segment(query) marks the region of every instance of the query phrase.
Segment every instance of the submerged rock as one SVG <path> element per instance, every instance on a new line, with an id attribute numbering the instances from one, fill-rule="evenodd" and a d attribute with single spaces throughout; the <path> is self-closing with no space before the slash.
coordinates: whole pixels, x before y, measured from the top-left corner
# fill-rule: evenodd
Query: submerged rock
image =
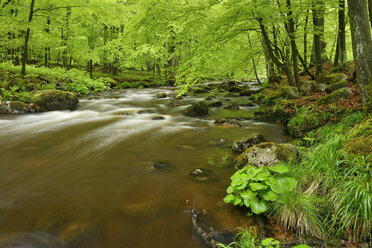
<path id="1" fill-rule="evenodd" d="M 150 114 L 155 113 L 155 110 L 151 109 L 142 109 L 144 110 L 140 110 L 136 113 L 139 114 Z"/>
<path id="2" fill-rule="evenodd" d="M 261 134 L 257 133 L 252 133 L 252 134 L 245 136 L 241 138 L 237 139 L 233 142 L 232 149 L 233 151 L 238 153 L 242 153 L 247 149 L 253 146 L 266 141 L 264 137 Z"/>
<path id="3" fill-rule="evenodd" d="M 249 96 L 259 93 L 260 91 L 258 88 L 257 90 L 251 89 L 245 89 L 241 91 L 240 91 L 239 95 L 242 96 Z"/>
<path id="4" fill-rule="evenodd" d="M 213 100 L 218 99 L 214 96 L 209 96 L 205 99 L 208 100 Z"/>
<path id="5" fill-rule="evenodd" d="M 157 117 L 153 117 L 152 120 L 165 120 L 165 117 L 161 116 L 155 116 Z"/>
<path id="6" fill-rule="evenodd" d="M 299 154 L 297 149 L 295 145 L 289 144 L 279 144 L 271 142 L 264 142 L 257 145 L 251 147 L 244 151 L 236 160 L 235 165 L 235 169 L 240 169 L 246 166 L 254 166 L 258 167 L 265 166 L 275 166 L 281 161 L 289 162 L 290 161 L 295 162 L 298 160 Z"/>
<path id="7" fill-rule="evenodd" d="M 233 93 L 237 93 L 242 91 L 244 89 L 240 88 L 242 87 L 236 86 L 235 85 L 228 88 L 229 93 L 230 92 Z"/>
<path id="8" fill-rule="evenodd" d="M 219 168 L 226 168 L 233 167 L 234 165 L 234 159 L 227 155 L 228 156 L 219 156 L 211 158 L 209 158 L 208 163 L 213 166 Z"/>
<path id="9" fill-rule="evenodd" d="M 209 111 L 209 109 L 208 105 L 204 102 L 200 102 L 192 104 L 192 106 L 188 107 L 183 113 L 183 115 L 191 117 L 199 117 L 208 115 Z"/>
<path id="10" fill-rule="evenodd" d="M 217 102 L 213 102 L 207 105 L 210 107 L 213 108 L 218 108 L 223 106 L 223 103 L 221 101 L 215 101 Z"/>
<path id="11" fill-rule="evenodd" d="M 23 233 L 11 235 L 3 236 L 0 237 L 0 247 L 3 248 L 64 248 L 66 247 L 63 243 L 59 241 L 54 237 L 46 233 L 40 232 L 36 232 L 32 233 Z"/>
<path id="12" fill-rule="evenodd" d="M 169 107 L 177 107 L 182 106 L 181 102 L 178 100 L 173 100 L 166 105 Z"/>
<path id="13" fill-rule="evenodd" d="M 195 180 L 200 181 L 208 181 L 215 177 L 215 176 L 214 172 L 208 169 L 204 168 L 197 168 L 189 172 L 189 175 L 195 179 Z"/>
<path id="14" fill-rule="evenodd" d="M 328 104 L 335 103 L 340 100 L 353 96 L 353 93 L 349 87 L 345 87 L 347 88 L 342 88 L 335 91 L 328 95 L 323 96 L 318 102 L 319 105 L 324 104 Z"/>
<path id="15" fill-rule="evenodd" d="M 73 110 L 77 109 L 79 102 L 77 96 L 73 93 L 65 91 L 55 90 L 42 90 L 38 91 L 32 95 L 31 101 L 34 105 L 36 111 L 41 112 L 59 110 Z"/>
<path id="16" fill-rule="evenodd" d="M 157 162 L 153 163 L 153 167 L 156 169 L 165 169 L 170 167 L 170 164 L 166 162 L 162 161 Z"/>
<path id="17" fill-rule="evenodd" d="M 240 108 L 238 104 L 236 103 L 234 103 L 225 107 L 224 108 L 224 109 L 233 110 L 239 110 Z"/>
<path id="18" fill-rule="evenodd" d="M 219 126 L 217 127 L 226 128 L 231 128 L 240 127 L 241 125 L 238 120 L 230 118 L 219 118 L 221 119 L 216 119 L 215 121 L 215 125 Z"/>
<path id="19" fill-rule="evenodd" d="M 199 87 L 198 87 L 194 89 L 193 92 L 193 93 L 197 94 L 206 93 L 209 91 L 207 89 Z"/>
<path id="20" fill-rule="evenodd" d="M 157 98 L 167 98 L 168 97 L 166 93 L 162 92 L 158 94 L 157 93 Z"/>

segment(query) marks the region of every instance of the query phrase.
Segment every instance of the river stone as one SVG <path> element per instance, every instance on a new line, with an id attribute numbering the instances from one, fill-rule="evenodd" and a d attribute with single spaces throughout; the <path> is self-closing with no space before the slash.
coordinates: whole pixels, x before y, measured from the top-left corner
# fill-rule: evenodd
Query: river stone
<path id="1" fill-rule="evenodd" d="M 42 90 L 34 93 L 31 98 L 31 101 L 34 105 L 35 110 L 38 112 L 52 111 L 59 110 L 73 110 L 77 109 L 79 102 L 77 96 L 73 93 L 65 91 L 55 90 Z"/>
<path id="2" fill-rule="evenodd" d="M 197 168 L 189 172 L 189 175 L 193 178 L 198 181 L 207 181 L 215 177 L 215 176 L 214 172 L 209 169 L 203 168 Z"/>
<path id="3" fill-rule="evenodd" d="M 170 164 L 166 162 L 162 161 L 157 162 L 153 163 L 153 167 L 156 169 L 165 169 L 170 167 Z"/>
<path id="4" fill-rule="evenodd" d="M 230 98 L 234 98 L 239 96 L 237 95 L 232 93 L 228 93 L 223 96 L 225 97 Z"/>
<path id="5" fill-rule="evenodd" d="M 234 103 L 225 107 L 224 108 L 224 109 L 233 110 L 239 110 L 240 108 L 238 104 L 236 103 Z"/>
<path id="6" fill-rule="evenodd" d="M 292 86 L 283 86 L 281 89 L 284 94 L 285 95 L 287 99 L 297 99 L 299 96 L 299 91 L 296 87 Z"/>
<path id="7" fill-rule="evenodd" d="M 303 95 L 307 95 L 308 94 L 315 89 L 316 83 L 315 81 L 300 81 L 298 85 L 299 92 L 303 94 Z"/>
<path id="8" fill-rule="evenodd" d="M 212 166 L 219 168 L 226 168 L 233 167 L 234 165 L 234 159 L 229 156 L 219 156 L 215 157 L 209 158 L 208 163 Z"/>
<path id="9" fill-rule="evenodd" d="M 266 141 L 264 137 L 261 134 L 257 133 L 253 133 L 251 134 L 235 140 L 233 142 L 232 149 L 233 151 L 238 153 L 242 153 L 247 149 L 253 146 Z"/>
<path id="10" fill-rule="evenodd" d="M 238 86 L 234 86 L 236 85 L 230 87 L 229 86 L 228 91 L 232 93 L 237 93 L 242 91 L 242 88 Z"/>
<path id="11" fill-rule="evenodd" d="M 238 120 L 231 118 L 220 118 L 215 120 L 215 125 L 222 128 L 231 128 L 240 127 L 241 125 Z"/>
<path id="12" fill-rule="evenodd" d="M 161 116 L 156 116 L 151 119 L 153 120 L 165 120 L 165 117 Z"/>
<path id="13" fill-rule="evenodd" d="M 206 93 L 209 91 L 207 89 L 199 87 L 195 88 L 193 91 L 193 93 L 198 94 Z"/>
<path id="14" fill-rule="evenodd" d="M 192 104 L 192 106 L 188 107 L 183 113 L 183 115 L 191 117 L 199 117 L 208 115 L 209 109 L 208 105 L 204 102 L 200 102 Z"/>
<path id="15" fill-rule="evenodd" d="M 318 103 L 319 105 L 324 104 L 328 104 L 335 103 L 340 100 L 353 96 L 353 92 L 352 91 L 349 87 L 345 87 L 337 90 L 328 95 L 326 95 L 319 99 Z"/>
<path id="16" fill-rule="evenodd" d="M 250 96 L 256 94 L 260 92 L 260 89 L 255 90 L 251 89 L 245 89 L 241 91 L 240 91 L 239 95 L 242 96 Z"/>
<path id="17" fill-rule="evenodd" d="M 323 81 L 327 84 L 333 84 L 338 82 L 347 80 L 348 76 L 342 73 L 332 73 L 334 74 L 330 74 L 325 77 L 322 81 Z"/>
<path id="18" fill-rule="evenodd" d="M 205 99 L 208 100 L 213 100 L 218 99 L 214 96 L 209 96 Z"/>
<path id="19" fill-rule="evenodd" d="M 273 166 L 277 165 L 281 161 L 290 162 L 297 162 L 299 155 L 297 148 L 293 145 L 289 144 L 279 144 L 271 142 L 264 142 L 257 145 L 255 145 L 249 148 L 243 153 L 235 160 L 235 169 L 237 170 L 242 168 L 246 166 L 254 166 L 258 167 L 265 166 Z"/>
<path id="20" fill-rule="evenodd" d="M 25 113 L 30 112 L 29 109 L 25 103 L 18 101 L 12 101 L 9 105 L 10 111 L 13 113 Z"/>
<path id="21" fill-rule="evenodd" d="M 221 101 L 215 101 L 217 102 L 213 102 L 207 105 L 210 107 L 213 108 L 218 108 L 223 106 L 223 103 Z"/>
<path id="22" fill-rule="evenodd" d="M 144 109 L 140 110 L 136 113 L 139 114 L 150 114 L 155 113 L 155 110 L 151 109 Z"/>
<path id="23" fill-rule="evenodd" d="M 344 80 L 345 81 L 342 81 L 328 85 L 326 89 L 326 92 L 329 94 L 341 88 L 343 88 L 347 87 L 348 83 L 348 82 Z"/>
<path id="24" fill-rule="evenodd" d="M 2 102 L 0 102 L 0 114 L 6 114 L 10 113 L 9 107 L 6 103 Z"/>
<path id="25" fill-rule="evenodd" d="M 157 98 L 167 98 L 168 97 L 166 93 L 162 92 L 158 94 L 157 93 Z"/>

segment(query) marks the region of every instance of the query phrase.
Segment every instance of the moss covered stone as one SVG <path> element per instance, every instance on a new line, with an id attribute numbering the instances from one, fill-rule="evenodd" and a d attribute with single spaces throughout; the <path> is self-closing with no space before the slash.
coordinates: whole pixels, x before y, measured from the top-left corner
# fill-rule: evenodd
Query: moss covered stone
<path id="1" fill-rule="evenodd" d="M 297 88 L 292 86 L 283 86 L 281 89 L 281 90 L 287 99 L 295 99 L 299 97 L 299 92 Z"/>
<path id="2" fill-rule="evenodd" d="M 200 87 L 198 87 L 194 89 L 193 92 L 193 93 L 198 94 L 206 93 L 209 91 L 207 89 Z"/>
<path id="3" fill-rule="evenodd" d="M 315 90 L 316 82 L 314 81 L 300 81 L 298 84 L 298 88 L 300 93 L 304 95 L 306 95 L 310 93 L 310 92 Z"/>
<path id="4" fill-rule="evenodd" d="M 349 153 L 356 155 L 362 155 L 367 157 L 368 156 L 372 154 L 372 118 L 370 118 L 362 122 L 351 130 L 348 135 L 347 141 L 344 145 L 344 149 Z M 372 157 L 368 160 L 371 161 Z"/>
<path id="5" fill-rule="evenodd" d="M 247 149 L 253 146 L 266 141 L 264 137 L 261 134 L 257 133 L 251 133 L 251 134 L 235 140 L 234 141 L 232 145 L 232 149 L 234 152 L 241 153 L 245 151 Z"/>
<path id="6" fill-rule="evenodd" d="M 249 148 L 243 153 L 239 156 L 237 158 L 235 162 L 235 169 L 237 170 L 242 168 L 246 166 L 254 166 L 258 167 L 265 166 L 273 166 L 277 165 L 280 161 L 291 162 L 297 162 L 299 155 L 297 148 L 291 144 L 279 144 L 271 142 L 264 142 L 253 146 Z"/>
<path id="7" fill-rule="evenodd" d="M 104 79 L 106 83 L 106 86 L 110 86 L 108 87 L 113 88 L 117 86 L 118 84 L 118 82 L 117 81 L 113 79 L 108 77 L 109 78 L 106 78 Z"/>
<path id="8" fill-rule="evenodd" d="M 325 77 L 322 81 L 327 84 L 333 84 L 338 82 L 347 80 L 347 76 L 345 74 L 341 73 L 332 73 L 334 74 L 330 74 Z"/>
<path id="9" fill-rule="evenodd" d="M 18 101 L 12 101 L 9 105 L 10 108 L 12 113 L 25 113 L 29 112 L 29 109 L 25 103 Z"/>
<path id="10" fill-rule="evenodd" d="M 339 89 L 328 95 L 323 96 L 319 101 L 318 103 L 319 105 L 324 104 L 328 104 L 335 103 L 340 100 L 353 96 L 353 94 L 350 88 L 347 87 Z"/>
<path id="11" fill-rule="evenodd" d="M 183 115 L 191 117 L 197 117 L 204 116 L 208 115 L 209 109 L 208 105 L 204 102 L 200 102 L 192 104 L 192 106 L 188 107 L 183 113 Z"/>
<path id="12" fill-rule="evenodd" d="M 77 96 L 73 93 L 65 91 L 55 90 L 42 90 L 38 91 L 32 95 L 31 102 L 34 104 L 35 110 L 41 112 L 59 110 L 73 110 L 77 109 L 79 102 Z"/>
<path id="13" fill-rule="evenodd" d="M 230 87 L 229 86 L 228 91 L 234 93 L 240 92 L 244 89 L 238 86 L 234 86 L 236 85 Z"/>
<path id="14" fill-rule="evenodd" d="M 347 87 L 348 83 L 348 82 L 344 80 L 342 81 L 341 81 L 331 84 L 327 86 L 326 91 L 327 93 L 331 93 L 339 89 Z"/>
<path id="15" fill-rule="evenodd" d="M 0 114 L 6 114 L 10 113 L 10 112 L 9 108 L 7 104 L 0 101 Z"/>

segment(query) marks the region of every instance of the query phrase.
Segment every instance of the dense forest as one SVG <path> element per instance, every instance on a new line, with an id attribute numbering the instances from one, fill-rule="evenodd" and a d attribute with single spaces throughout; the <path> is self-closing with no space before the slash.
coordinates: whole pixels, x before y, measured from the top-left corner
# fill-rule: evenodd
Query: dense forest
<path id="1" fill-rule="evenodd" d="M 101 96 L 116 99 L 125 94 L 130 101 L 128 110 L 115 112 L 112 121 L 117 117 L 134 118 L 134 124 L 124 128 L 136 133 L 137 128 L 154 128 L 153 121 L 173 121 L 173 129 L 194 119 L 193 125 L 204 125 L 197 121 L 212 121 L 212 132 L 200 136 L 201 140 L 211 139 L 211 133 L 222 135 L 222 129 L 227 136 L 212 145 L 223 146 L 223 154 L 217 160 L 209 159 L 207 163 L 230 169 L 219 173 L 227 173 L 222 183 L 224 198 L 219 195 L 220 203 L 231 212 L 236 210 L 247 219 L 255 221 L 252 225 L 239 224 L 240 230 L 214 231 L 214 227 L 206 228 L 199 221 L 207 212 L 197 210 L 198 204 L 187 208 L 191 218 L 190 227 L 203 244 L 212 247 L 341 247 L 370 247 L 372 228 L 372 118 L 372 0 L 48 0 L 0 0 L 0 139 L 20 135 L 19 131 L 12 133 L 15 126 L 28 124 L 27 116 L 48 117 L 37 112 L 60 111 L 108 111 L 106 105 L 89 109 L 87 102 Z M 76 237 L 87 230 L 83 227 L 63 240 L 61 234 L 69 233 L 60 224 L 50 229 L 69 247 L 88 247 L 93 243 L 76 242 Z M 182 150 L 181 156 L 198 149 L 195 159 L 201 160 L 203 152 L 211 157 L 215 150 L 200 150 L 205 146 L 183 144 L 177 147 Z M 209 178 L 214 172 L 207 169 L 194 168 L 189 175 L 193 177 Z M 155 157 L 154 169 L 163 169 L 176 161 Z M 44 231 L 51 234 L 48 228 L 25 228 L 20 224 L 20 229 L 8 228 L 17 232 Z M 123 131 L 114 130 L 111 134 L 97 135 L 97 140 L 115 136 L 124 139 Z M 280 126 L 284 139 L 262 122 Z M 13 154 L 9 147 L 0 142 L 4 149 L 4 159 L 0 163 L 8 163 L 6 154 Z M 257 127 L 248 121 L 259 121 L 264 135 L 256 132 Z M 108 147 L 108 139 L 96 145 L 94 149 Z M 149 124 L 140 118 L 140 114 L 152 115 Z M 65 137 L 79 137 L 72 127 Z M 145 102 L 149 89 L 153 89 L 151 103 Z M 100 243 L 96 247 L 116 247 L 114 243 Z M 0 184 L 0 198 L 9 194 Z M 181 133 L 178 139 L 187 142 L 187 133 Z M 85 126 L 79 135 L 89 131 L 91 126 Z M 4 222 L 0 234 L 8 233 Z M 62 134 L 49 140 L 62 141 Z M 83 151 L 79 151 L 74 162 L 78 162 Z M 81 120 L 92 117 L 65 117 Z M 146 108 L 132 114 L 133 108 Z M 182 115 L 182 122 L 172 120 Z M 167 145 L 154 143 L 159 149 Z M 5 210 L 4 220 L 11 217 Z M 38 145 L 48 139 L 39 138 Z M 54 152 L 57 157 L 65 152 Z M 126 150 L 134 152 L 129 144 Z M 30 126 L 27 132 L 36 130 Z M 4 219 L 0 213 L 0 224 Z"/>

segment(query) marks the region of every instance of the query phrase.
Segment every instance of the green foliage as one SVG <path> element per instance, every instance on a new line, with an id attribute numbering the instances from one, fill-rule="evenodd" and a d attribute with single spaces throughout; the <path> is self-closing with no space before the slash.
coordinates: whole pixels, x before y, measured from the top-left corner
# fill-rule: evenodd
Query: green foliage
<path id="1" fill-rule="evenodd" d="M 257 168 L 252 166 L 248 166 L 237 171 L 231 178 L 232 181 L 227 190 L 228 195 L 224 198 L 224 202 L 240 206 L 245 206 L 251 210 L 255 214 L 265 213 L 269 207 L 268 202 L 276 202 L 280 196 L 286 192 L 291 191 L 297 187 L 297 181 L 293 178 L 285 176 L 289 169 L 284 166 L 270 167 L 269 168 L 263 167 Z M 272 175 L 269 170 L 270 170 L 274 173 Z"/>

